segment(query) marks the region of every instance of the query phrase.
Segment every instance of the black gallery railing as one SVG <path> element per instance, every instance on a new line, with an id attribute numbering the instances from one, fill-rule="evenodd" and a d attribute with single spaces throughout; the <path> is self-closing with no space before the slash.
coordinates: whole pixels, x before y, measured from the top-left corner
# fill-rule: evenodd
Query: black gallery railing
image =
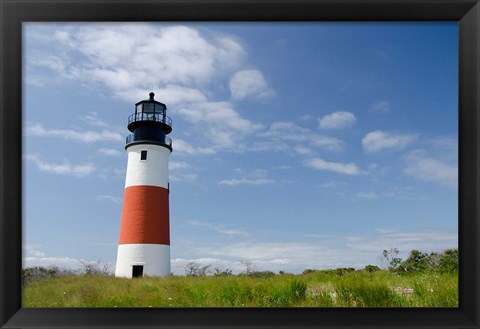
<path id="1" fill-rule="evenodd" d="M 129 116 L 128 119 L 128 124 L 139 121 L 152 121 L 161 122 L 169 126 L 172 126 L 172 119 L 168 116 L 161 113 L 148 113 L 143 112 L 139 113 L 135 113 Z"/>

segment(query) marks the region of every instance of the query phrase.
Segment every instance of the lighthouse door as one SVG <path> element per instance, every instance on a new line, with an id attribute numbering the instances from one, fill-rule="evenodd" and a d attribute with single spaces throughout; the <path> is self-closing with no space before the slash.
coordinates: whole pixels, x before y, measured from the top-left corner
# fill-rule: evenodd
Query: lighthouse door
<path id="1" fill-rule="evenodd" d="M 133 265 L 132 268 L 132 276 L 133 278 L 142 277 L 143 275 L 143 265 Z"/>

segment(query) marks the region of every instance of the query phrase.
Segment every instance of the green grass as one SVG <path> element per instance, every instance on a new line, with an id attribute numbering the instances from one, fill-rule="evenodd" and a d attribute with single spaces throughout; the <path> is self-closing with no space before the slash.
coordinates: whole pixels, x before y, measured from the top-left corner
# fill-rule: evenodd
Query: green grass
<path id="1" fill-rule="evenodd" d="M 316 271 L 301 275 L 277 275 L 265 278 L 258 278 L 243 276 L 221 276 L 193 277 L 173 276 L 162 278 L 149 277 L 134 279 L 124 279 L 107 276 L 82 275 L 62 276 L 55 278 L 37 280 L 29 283 L 23 288 L 23 307 L 458 307 L 458 280 L 457 273 L 444 274 L 432 273 L 414 273 L 402 276 L 382 271 L 370 273 L 358 271 L 340 275 L 330 271 Z"/>

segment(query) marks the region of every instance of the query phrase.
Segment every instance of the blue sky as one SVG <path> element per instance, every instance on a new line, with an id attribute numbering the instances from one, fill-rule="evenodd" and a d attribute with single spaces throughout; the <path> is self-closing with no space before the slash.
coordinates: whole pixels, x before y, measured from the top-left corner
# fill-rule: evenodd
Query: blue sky
<path id="1" fill-rule="evenodd" d="M 151 90 L 168 108 L 167 113 L 173 120 L 173 152 L 170 158 L 170 207 L 172 272 L 183 275 L 185 264 L 192 261 L 238 272 L 245 268 L 242 262 L 249 261 L 259 270 L 300 272 L 307 268 L 363 267 L 368 264 L 379 265 L 382 250 L 397 247 L 404 258 L 409 250 L 436 251 L 457 246 L 458 188 L 457 23 L 226 23 L 124 24 L 25 23 L 24 28 L 23 166 L 24 178 L 24 266 L 43 265 L 79 267 L 79 260 L 105 262 L 115 266 L 126 167 L 125 138 L 129 133 L 125 125 L 137 102 L 147 98 Z"/>

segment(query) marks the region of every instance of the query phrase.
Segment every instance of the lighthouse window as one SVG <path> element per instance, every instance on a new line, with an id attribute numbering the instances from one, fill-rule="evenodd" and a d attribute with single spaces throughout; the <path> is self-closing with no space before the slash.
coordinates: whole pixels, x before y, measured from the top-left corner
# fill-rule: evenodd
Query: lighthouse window
<path id="1" fill-rule="evenodd" d="M 147 152 L 146 150 L 142 150 L 141 153 L 141 160 L 146 160 L 147 158 Z"/>
<path id="2" fill-rule="evenodd" d="M 156 104 L 152 103 L 144 103 L 143 108 L 143 112 L 146 113 L 154 113 L 154 105 Z"/>

